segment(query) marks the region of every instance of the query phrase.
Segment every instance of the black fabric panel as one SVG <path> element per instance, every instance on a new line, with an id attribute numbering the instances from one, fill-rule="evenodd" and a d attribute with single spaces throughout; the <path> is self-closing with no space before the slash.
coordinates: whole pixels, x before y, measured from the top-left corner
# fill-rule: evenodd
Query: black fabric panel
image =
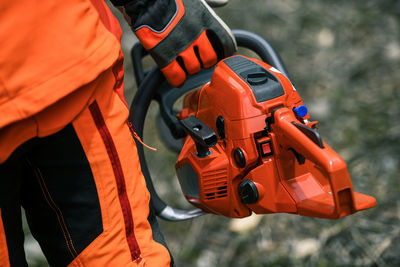
<path id="1" fill-rule="evenodd" d="M 5 233 L 10 263 L 11 266 L 28 266 L 26 261 L 23 243 L 24 241 L 24 235 L 22 225 L 20 199 L 21 187 L 23 172 L 23 166 L 20 162 L 20 156 L 23 152 L 21 148 L 16 151 L 2 164 L 0 164 L 0 205 L 3 224 Z"/>
<path id="2" fill-rule="evenodd" d="M 228 33 L 218 21 L 214 18 L 203 4 L 199 1 L 183 0 L 185 8 L 185 13 L 182 18 L 177 24 L 167 37 L 165 37 L 162 41 L 149 51 L 149 52 L 161 69 L 170 63 L 183 51 L 192 44 L 195 39 L 205 30 L 213 32 L 207 36 L 214 36 L 211 39 L 213 46 L 219 58 L 224 58 L 231 55 L 235 52 L 235 44 Z"/>
<path id="3" fill-rule="evenodd" d="M 69 125 L 61 131 L 48 137 L 42 138 L 40 148 L 30 151 L 27 155 L 27 160 L 37 176 L 33 179 L 26 179 L 23 184 L 23 205 L 26 211 L 26 216 L 32 233 L 39 243 L 46 257 L 51 265 L 64 266 L 68 264 L 98 236 L 103 232 L 101 211 L 96 186 L 87 158 L 72 125 Z"/>
<path id="4" fill-rule="evenodd" d="M 24 245 L 24 234 L 22 225 L 21 210 L 21 194 L 22 178 L 30 174 L 26 172 L 25 166 L 21 159 L 25 152 L 37 145 L 37 139 L 34 138 L 22 145 L 12 153 L 12 155 L 2 164 L 0 164 L 0 206 L 4 230 L 5 232 L 10 264 L 11 267 L 28 266 L 25 258 Z"/>
<path id="5" fill-rule="evenodd" d="M 71 252 L 69 248 L 70 244 L 65 241 L 64 231 L 66 230 L 60 227 L 60 222 L 56 213 L 48 203 L 44 197 L 39 183 L 35 177 L 25 180 L 22 192 L 23 192 L 23 204 L 27 221 L 31 232 L 34 237 L 39 243 L 49 263 L 53 266 L 65 266 L 73 260 L 77 256 Z"/>
<path id="6" fill-rule="evenodd" d="M 9 160 L 5 161 L 7 162 L 0 164 L 0 208 L 7 205 L 11 203 L 15 203 L 19 202 L 19 198 L 21 182 L 21 166 L 14 164 Z"/>
<path id="7" fill-rule="evenodd" d="M 22 178 L 25 174 L 24 165 L 21 160 L 25 152 L 34 147 L 38 144 L 38 140 L 39 139 L 35 138 L 28 141 L 16 149 L 4 163 L 0 164 L 0 207 L 1 207 L 10 203 L 20 203 L 20 193 Z"/>
<path id="8" fill-rule="evenodd" d="M 22 226 L 21 209 L 19 203 L 15 203 L 12 205 L 10 204 L 1 208 L 2 218 L 4 230 L 5 232 L 8 251 L 10 264 L 11 267 L 19 267 L 28 266 L 25 258 L 24 245 L 24 235 Z"/>
<path id="9" fill-rule="evenodd" d="M 142 25 L 146 25 L 157 31 L 160 31 L 164 29 L 173 17 L 177 10 L 177 5 L 175 0 L 136 0 L 132 1 L 128 1 L 125 5 L 125 10 L 127 14 L 131 17 L 132 21 L 132 26 L 135 30 Z"/>

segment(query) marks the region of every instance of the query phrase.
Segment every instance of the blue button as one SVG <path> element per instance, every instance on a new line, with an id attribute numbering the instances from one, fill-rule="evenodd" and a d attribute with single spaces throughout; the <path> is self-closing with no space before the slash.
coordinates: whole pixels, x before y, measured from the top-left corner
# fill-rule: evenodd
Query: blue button
<path id="1" fill-rule="evenodd" d="M 307 115 L 308 111 L 306 106 L 305 105 L 301 105 L 298 107 L 293 109 L 294 112 L 300 117 L 305 117 Z"/>

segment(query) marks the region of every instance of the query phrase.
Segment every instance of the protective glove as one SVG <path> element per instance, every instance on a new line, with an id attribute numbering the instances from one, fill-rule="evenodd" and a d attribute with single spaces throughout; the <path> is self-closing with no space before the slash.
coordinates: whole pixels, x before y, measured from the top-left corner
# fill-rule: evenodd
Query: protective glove
<path id="1" fill-rule="evenodd" d="M 114 2 L 124 3 L 126 14 L 131 18 L 131 26 L 141 43 L 153 58 L 170 84 L 177 87 L 183 84 L 186 79 L 187 74 L 194 74 L 198 72 L 203 68 L 209 68 L 215 65 L 217 61 L 233 54 L 236 50 L 236 45 L 235 40 L 229 28 L 214 12 L 203 0 L 138 0 L 128 1 L 114 0 Z"/>

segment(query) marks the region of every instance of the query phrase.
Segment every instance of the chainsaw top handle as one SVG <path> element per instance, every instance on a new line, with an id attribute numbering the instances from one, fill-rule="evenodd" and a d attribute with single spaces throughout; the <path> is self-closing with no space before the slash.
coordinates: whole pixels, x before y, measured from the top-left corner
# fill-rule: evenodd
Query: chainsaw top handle
<path id="1" fill-rule="evenodd" d="M 172 136 L 177 139 L 185 137 L 186 133 L 176 117 L 176 112 L 173 111 L 173 105 L 177 99 L 186 93 L 210 81 L 214 68 L 208 69 L 203 69 L 200 73 L 189 76 L 184 84 L 181 88 L 175 88 L 169 85 L 159 69 L 155 67 L 148 71 L 143 70 L 142 59 L 147 53 L 141 44 L 137 42 L 134 46 L 131 53 L 136 81 L 138 88 L 131 105 L 129 119 L 133 126 L 133 128 L 140 138 L 143 138 L 143 131 L 145 120 L 150 104 L 153 99 L 159 103 L 161 116 L 166 123 L 171 132 Z M 181 221 L 197 217 L 205 213 L 199 209 L 185 210 L 178 209 L 168 206 L 158 195 L 153 184 L 144 153 L 143 145 L 135 139 L 143 175 L 144 175 L 147 187 L 151 195 L 150 204 L 158 217 L 170 221 Z M 282 72 L 285 76 L 289 78 L 288 73 L 280 57 L 270 43 L 258 35 L 248 31 L 242 30 L 232 30 L 233 34 L 239 47 L 243 47 L 251 50 L 257 54 L 262 60 Z"/>

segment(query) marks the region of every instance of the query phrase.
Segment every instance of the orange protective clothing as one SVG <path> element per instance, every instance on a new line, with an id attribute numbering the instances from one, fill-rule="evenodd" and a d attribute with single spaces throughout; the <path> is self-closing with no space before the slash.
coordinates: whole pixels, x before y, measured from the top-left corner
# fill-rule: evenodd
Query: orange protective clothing
<path id="1" fill-rule="evenodd" d="M 33 136 L 28 137 L 26 133 L 12 131 L 12 138 L 5 140 L 2 136 L 11 134 L 8 126 L 22 121 L 35 115 L 94 80 L 101 73 L 114 65 L 120 55 L 120 39 L 122 35 L 120 28 L 116 19 L 101 0 L 76 0 L 56 2 L 48 0 L 37 2 L 25 0 L 17 1 L 8 1 L 2 0 L 0 11 L 0 37 L 1 43 L 0 60 L 0 134 L 2 141 L 1 152 L 0 163 L 20 144 Z M 74 105 L 83 104 L 76 98 L 88 99 L 87 95 L 80 97 L 75 96 L 69 105 L 71 110 L 67 113 L 77 113 L 82 106 L 75 109 Z M 8 133 L 3 133 L 5 128 Z M 37 135 L 43 134 L 38 131 Z"/>
<path id="2" fill-rule="evenodd" d="M 74 249 L 77 242 L 69 232 L 78 230 L 80 225 L 73 225 L 63 211 L 73 207 L 63 207 L 57 200 L 57 191 L 47 190 L 46 181 L 53 181 L 58 177 L 43 177 L 41 166 L 30 165 L 42 189 L 37 194 L 43 194 L 43 198 L 57 217 L 59 225 L 48 225 L 49 229 L 59 229 L 65 238 L 65 246 L 68 250 L 72 259 L 69 266 L 170 266 L 170 258 L 166 248 L 153 240 L 151 227 L 148 221 L 149 211 L 149 196 L 140 167 L 135 144 L 127 124 L 128 108 L 122 96 L 123 90 L 123 57 L 120 46 L 121 30 L 116 19 L 102 0 L 76 0 L 56 2 L 48 0 L 37 2 L 22 0 L 20 1 L 0 1 L 0 38 L 2 45 L 0 52 L 0 179 L 14 179 L 2 176 L 1 169 L 8 161 L 15 150 L 28 140 L 35 139 L 44 140 L 64 131 L 71 125 L 79 140 L 90 167 L 99 201 L 103 231 L 89 244 L 81 250 Z M 12 253 L 6 245 L 13 237 L 7 235 L 2 223 L 5 219 L 0 195 L 0 266 L 10 265 L 8 258 Z M 25 208 L 27 213 L 34 209 L 32 200 Z M 40 245 L 46 245 L 38 233 Z M 22 188 L 27 180 L 22 178 Z"/>

